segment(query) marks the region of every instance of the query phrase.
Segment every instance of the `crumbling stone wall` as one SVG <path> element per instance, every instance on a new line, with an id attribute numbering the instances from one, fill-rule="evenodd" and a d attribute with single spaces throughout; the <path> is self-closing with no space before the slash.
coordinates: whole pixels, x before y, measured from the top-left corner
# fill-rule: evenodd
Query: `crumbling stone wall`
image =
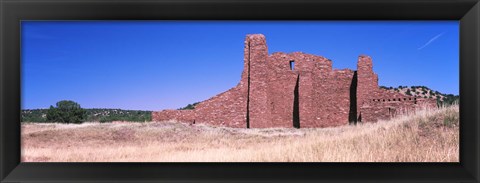
<path id="1" fill-rule="evenodd" d="M 152 112 L 152 120 L 155 121 L 163 121 L 174 120 L 184 122 L 193 123 L 191 124 L 195 123 L 195 111 L 193 110 L 164 110 L 162 111 L 156 112 Z"/>
<path id="2" fill-rule="evenodd" d="M 362 121 L 372 122 L 380 120 L 387 120 L 398 115 L 412 112 L 419 108 L 427 107 L 431 108 L 436 107 L 436 100 L 432 99 L 419 98 L 405 95 L 396 92 L 383 89 L 377 88 L 373 95 L 368 100 L 363 102 L 360 108 Z"/>
<path id="3" fill-rule="evenodd" d="M 291 127 L 300 128 L 341 126 L 349 123 L 366 122 L 373 122 L 384 119 L 388 119 L 403 112 L 414 110 L 419 107 L 436 107 L 436 101 L 432 99 L 423 99 L 406 96 L 396 92 L 391 92 L 378 87 L 378 76 L 373 71 L 373 63 L 371 57 L 364 55 L 359 56 L 356 71 L 348 69 L 338 70 L 332 68 L 332 61 L 324 57 L 298 52 L 288 54 L 279 52 L 269 55 L 265 37 L 260 34 L 247 35 L 244 44 L 244 67 L 239 84 L 232 89 L 199 103 L 194 110 L 177 111 L 173 110 L 166 110 L 152 113 L 152 120 L 161 121 L 172 119 L 194 123 L 205 123 L 214 125 L 244 128 Z"/>
<path id="4" fill-rule="evenodd" d="M 371 57 L 363 55 L 361 55 L 358 60 L 357 69 L 358 76 L 357 89 L 357 121 L 370 122 L 374 122 L 380 120 L 386 120 L 399 114 L 411 112 L 418 108 L 427 107 L 436 107 L 436 100 L 432 99 L 417 98 L 415 97 L 405 95 L 398 92 L 390 91 L 378 87 L 378 75 L 373 72 L 373 63 Z"/>
<path id="5" fill-rule="evenodd" d="M 226 126 L 242 128 L 246 128 L 247 100 L 247 88 L 241 83 L 235 87 L 225 92 L 215 96 L 209 99 L 198 104 L 193 111 L 195 111 L 195 119 L 196 123 L 203 123 L 222 126 Z"/>

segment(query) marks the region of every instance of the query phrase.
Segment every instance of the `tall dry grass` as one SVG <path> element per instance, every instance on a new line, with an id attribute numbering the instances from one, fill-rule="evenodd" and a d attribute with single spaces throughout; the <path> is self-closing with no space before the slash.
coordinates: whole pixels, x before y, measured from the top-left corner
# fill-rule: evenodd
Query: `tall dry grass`
<path id="1" fill-rule="evenodd" d="M 311 129 L 283 129 L 279 128 L 259 129 L 241 129 L 209 126 L 205 125 L 190 125 L 176 122 L 126 123 L 45 124 L 22 124 L 22 161 L 27 162 L 181 162 L 360 162 L 459 162 L 459 112 L 458 105 L 432 110 L 424 109 L 386 121 L 333 128 Z"/>

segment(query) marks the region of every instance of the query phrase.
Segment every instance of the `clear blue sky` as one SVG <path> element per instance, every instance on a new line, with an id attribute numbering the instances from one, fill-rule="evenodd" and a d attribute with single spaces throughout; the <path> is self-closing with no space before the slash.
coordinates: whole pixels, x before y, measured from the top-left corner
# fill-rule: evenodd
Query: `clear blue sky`
<path id="1" fill-rule="evenodd" d="M 371 55 L 374 62 L 374 70 L 379 76 L 379 84 L 384 86 L 415 85 L 423 85 L 447 94 L 459 94 L 459 21 L 365 21 L 359 22 L 337 21 L 215 21 L 78 21 L 74 22 L 24 21 L 22 25 L 22 109 L 47 108 L 61 100 L 73 100 L 79 103 L 85 108 L 113 108 L 147 110 L 175 109 L 191 103 L 207 99 L 236 85 L 239 81 L 243 66 L 243 49 L 245 34 L 260 33 L 266 35 L 269 53 L 301 51 L 326 57 L 333 61 L 333 67 L 340 69 L 347 68 L 356 70 L 357 57 L 361 54 Z"/>

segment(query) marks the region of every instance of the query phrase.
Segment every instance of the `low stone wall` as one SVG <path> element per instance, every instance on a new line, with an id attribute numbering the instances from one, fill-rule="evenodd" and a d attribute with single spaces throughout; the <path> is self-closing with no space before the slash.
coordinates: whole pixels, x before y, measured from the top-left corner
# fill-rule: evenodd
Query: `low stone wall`
<path id="1" fill-rule="evenodd" d="M 424 108 L 424 107 L 433 108 L 437 107 L 435 99 L 423 98 L 414 97 L 401 94 L 400 93 L 379 88 L 374 93 L 369 99 L 363 102 L 361 108 L 362 114 L 362 121 L 367 122 L 374 122 L 380 120 L 387 120 L 400 114 L 412 112 L 416 110 Z"/>
<path id="2" fill-rule="evenodd" d="M 246 123 L 247 105 L 247 88 L 240 84 L 233 88 L 225 92 L 215 96 L 205 101 L 199 103 L 195 108 L 195 115 L 196 123 L 202 123 L 214 125 L 219 126 L 225 126 L 243 128 L 247 127 Z"/>
<path id="3" fill-rule="evenodd" d="M 193 110 L 165 110 L 157 112 L 152 112 L 152 121 L 162 121 L 175 120 L 180 122 L 195 123 L 195 111 Z"/>

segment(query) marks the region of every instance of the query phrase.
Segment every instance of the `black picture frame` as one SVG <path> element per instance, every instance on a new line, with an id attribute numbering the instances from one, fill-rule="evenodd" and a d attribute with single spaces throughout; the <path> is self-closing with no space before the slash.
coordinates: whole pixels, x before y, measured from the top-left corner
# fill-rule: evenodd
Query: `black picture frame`
<path id="1" fill-rule="evenodd" d="M 478 0 L 299 0 L 181 0 L 177 1 L 167 0 L 115 0 L 0 0 L 0 47 L 0 182 L 7 182 L 479 182 L 480 169 L 479 152 L 479 99 L 480 5 Z M 20 80 L 20 24 L 21 20 L 460 20 L 460 163 L 20 163 Z"/>

